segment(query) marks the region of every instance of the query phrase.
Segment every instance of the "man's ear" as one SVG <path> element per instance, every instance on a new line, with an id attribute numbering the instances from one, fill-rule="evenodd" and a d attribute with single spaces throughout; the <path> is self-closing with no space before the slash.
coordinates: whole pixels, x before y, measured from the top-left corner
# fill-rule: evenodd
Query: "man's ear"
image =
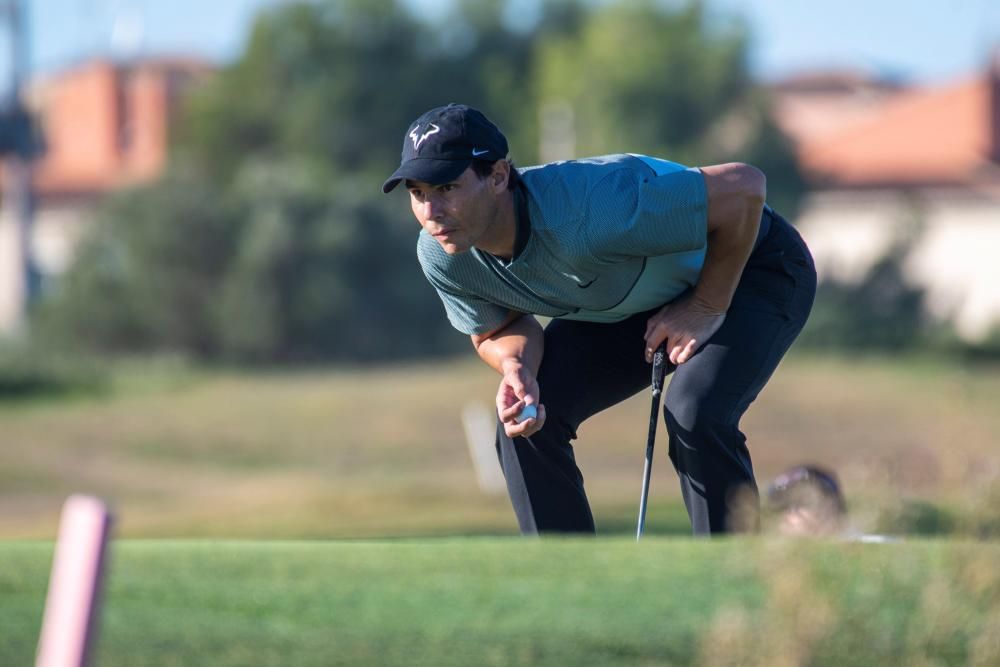
<path id="1" fill-rule="evenodd" d="M 510 162 L 507 160 L 498 160 L 494 165 L 491 173 L 491 177 L 494 190 L 498 194 L 508 189 L 510 174 Z"/>

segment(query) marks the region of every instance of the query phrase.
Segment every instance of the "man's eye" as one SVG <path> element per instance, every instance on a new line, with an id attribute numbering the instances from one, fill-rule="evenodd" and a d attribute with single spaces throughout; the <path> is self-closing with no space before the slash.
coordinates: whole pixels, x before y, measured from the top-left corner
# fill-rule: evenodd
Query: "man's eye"
<path id="1" fill-rule="evenodd" d="M 455 189 L 456 186 L 453 184 L 446 184 L 439 187 L 439 191 L 442 192 L 449 192 Z"/>

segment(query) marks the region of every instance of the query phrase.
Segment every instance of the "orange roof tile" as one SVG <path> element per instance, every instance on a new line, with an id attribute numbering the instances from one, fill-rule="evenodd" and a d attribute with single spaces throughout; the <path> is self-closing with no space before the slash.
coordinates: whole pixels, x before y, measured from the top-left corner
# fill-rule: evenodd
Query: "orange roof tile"
<path id="1" fill-rule="evenodd" d="M 899 94 L 887 101 L 877 113 L 839 130 L 802 141 L 799 146 L 799 155 L 805 169 L 815 182 L 836 187 L 852 187 L 971 184 L 980 180 L 984 171 L 995 172 L 989 168 L 996 149 L 995 142 L 1000 133 L 994 113 L 994 87 L 999 85 L 992 74 L 938 88 L 917 89 Z"/>

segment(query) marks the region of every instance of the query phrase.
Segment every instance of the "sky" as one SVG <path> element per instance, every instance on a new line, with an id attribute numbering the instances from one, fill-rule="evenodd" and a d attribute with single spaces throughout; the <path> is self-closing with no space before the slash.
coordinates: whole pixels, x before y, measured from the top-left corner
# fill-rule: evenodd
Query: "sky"
<path id="1" fill-rule="evenodd" d="M 750 55 L 752 73 L 762 80 L 772 80 L 807 69 L 848 68 L 893 76 L 909 82 L 929 84 L 967 75 L 984 68 L 995 48 L 1000 50 L 1000 0 L 842 0 L 819 2 L 784 0 L 706 0 L 712 14 L 721 17 L 744 16 L 754 35 Z M 240 55 L 256 12 L 283 0 L 20 0 L 29 6 L 30 60 L 34 71 L 52 71 L 96 55 L 133 55 L 193 53 L 223 63 Z M 430 17 L 440 16 L 447 0 L 405 0 Z M 0 33 L 0 69 L 7 71 L 7 36 Z M 514 0 L 530 5 L 533 0 Z"/>

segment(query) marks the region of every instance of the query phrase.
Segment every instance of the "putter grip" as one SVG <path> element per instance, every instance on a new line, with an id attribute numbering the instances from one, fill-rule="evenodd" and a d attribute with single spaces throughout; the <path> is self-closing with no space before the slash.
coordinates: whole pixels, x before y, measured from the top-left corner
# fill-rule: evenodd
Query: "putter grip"
<path id="1" fill-rule="evenodd" d="M 652 380 L 652 387 L 653 395 L 656 396 L 661 393 L 664 381 L 666 368 L 666 358 L 665 349 L 666 343 L 664 340 L 654 353 L 653 357 Z"/>

